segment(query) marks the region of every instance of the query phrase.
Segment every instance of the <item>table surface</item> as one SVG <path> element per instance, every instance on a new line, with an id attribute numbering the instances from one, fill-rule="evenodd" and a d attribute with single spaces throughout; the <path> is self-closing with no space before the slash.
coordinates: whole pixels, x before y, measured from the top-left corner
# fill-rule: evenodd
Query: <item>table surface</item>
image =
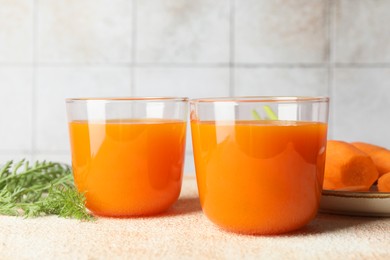
<path id="1" fill-rule="evenodd" d="M 315 258 L 328 259 L 390 259 L 390 218 L 379 218 L 333 215 L 320 213 L 311 223 L 299 231 L 283 235 L 269 236 L 240 235 L 224 231 L 212 224 L 202 213 L 197 194 L 196 181 L 194 177 L 185 177 L 183 181 L 182 193 L 179 199 L 166 213 L 154 217 L 125 219 L 99 218 L 94 222 L 83 222 L 71 219 L 64 219 L 54 216 L 31 219 L 26 219 L 18 217 L 0 216 L 0 259 L 71 259 L 110 258 L 123 259 L 166 258 L 170 259 L 185 258 L 233 259 L 266 257 L 276 259 L 292 258 L 297 259 L 311 259 Z"/>

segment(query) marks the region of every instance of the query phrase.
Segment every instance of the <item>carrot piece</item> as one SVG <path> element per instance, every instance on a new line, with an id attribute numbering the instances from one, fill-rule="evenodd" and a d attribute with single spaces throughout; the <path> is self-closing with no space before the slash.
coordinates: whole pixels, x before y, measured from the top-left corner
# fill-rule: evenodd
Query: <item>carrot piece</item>
<path id="1" fill-rule="evenodd" d="M 378 185 L 377 183 L 378 191 L 383 192 L 390 192 L 390 172 L 387 173 L 382 175 L 378 180 Z"/>
<path id="2" fill-rule="evenodd" d="M 378 172 L 370 156 L 360 150 L 351 144 L 342 141 L 332 140 L 327 141 L 326 161 L 325 166 L 324 183 L 323 188 L 333 190 L 364 191 L 368 191 L 371 186 L 378 178 Z"/>
<path id="3" fill-rule="evenodd" d="M 368 143 L 362 142 L 351 142 L 352 146 L 353 145 L 360 150 L 368 154 L 369 155 L 373 153 L 373 152 L 378 150 L 385 149 L 385 148 L 380 146 Z"/>
<path id="4" fill-rule="evenodd" d="M 379 150 L 374 152 L 371 156 L 377 168 L 379 173 L 379 177 L 390 171 L 390 151 L 386 149 L 382 149 L 384 150 Z"/>
<path id="5" fill-rule="evenodd" d="M 390 172 L 390 150 L 387 149 L 383 147 L 371 144 L 360 142 L 355 142 L 351 144 L 353 145 L 359 149 L 366 153 L 371 157 L 375 164 L 379 173 L 379 177 L 388 172 Z"/>

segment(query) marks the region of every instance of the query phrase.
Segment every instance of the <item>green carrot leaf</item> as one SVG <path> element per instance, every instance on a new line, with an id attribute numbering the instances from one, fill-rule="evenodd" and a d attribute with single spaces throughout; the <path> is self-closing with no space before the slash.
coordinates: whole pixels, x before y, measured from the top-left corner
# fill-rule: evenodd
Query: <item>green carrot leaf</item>
<path id="1" fill-rule="evenodd" d="M 69 166 L 54 162 L 38 161 L 32 164 L 24 160 L 14 163 L 8 160 L 0 169 L 0 214 L 5 215 L 32 217 L 50 215 L 56 215 L 67 218 L 74 218 L 84 220 L 93 220 L 94 218 L 87 210 L 85 206 L 85 199 L 84 194 L 79 193 L 74 185 L 72 173 Z"/>

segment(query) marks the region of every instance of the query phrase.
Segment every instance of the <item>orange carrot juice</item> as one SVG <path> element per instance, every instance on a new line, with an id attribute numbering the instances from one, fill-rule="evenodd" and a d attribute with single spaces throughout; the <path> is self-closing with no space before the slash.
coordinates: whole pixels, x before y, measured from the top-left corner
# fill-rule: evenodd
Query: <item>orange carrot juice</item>
<path id="1" fill-rule="evenodd" d="M 144 120 L 114 120 L 103 122 L 73 121 L 69 123 L 73 167 L 75 183 L 79 191 L 86 194 L 86 207 L 96 215 L 115 216 L 148 215 L 163 211 L 176 201 L 180 193 L 182 178 L 182 172 L 184 160 L 186 123 L 182 121 L 156 119 Z"/>
<path id="2" fill-rule="evenodd" d="M 209 219 L 221 227 L 236 232 L 260 234 L 274 234 L 288 232 L 302 227 L 313 218 L 318 210 L 323 181 L 327 127 L 326 123 L 285 121 L 262 121 L 201 122 L 196 120 L 191 122 L 196 172 L 200 199 L 203 211 Z"/>

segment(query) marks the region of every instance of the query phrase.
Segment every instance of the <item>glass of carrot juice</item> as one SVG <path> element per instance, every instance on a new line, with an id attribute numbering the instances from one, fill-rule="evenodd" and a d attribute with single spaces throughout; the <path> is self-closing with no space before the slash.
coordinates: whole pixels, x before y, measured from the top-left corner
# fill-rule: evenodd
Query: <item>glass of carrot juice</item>
<path id="1" fill-rule="evenodd" d="M 224 229 L 239 233 L 254 234 L 277 234 L 289 232 L 301 228 L 313 219 L 318 211 L 323 180 L 327 134 L 328 107 L 329 99 L 326 97 L 239 97 L 235 98 L 190 99 L 190 117 L 197 183 L 202 210 L 211 221 Z"/>
<path id="2" fill-rule="evenodd" d="M 180 193 L 182 181 L 184 159 L 188 98 L 160 98 L 82 98 L 66 100 L 72 159 L 72 165 L 75 184 L 79 191 L 86 195 L 86 207 L 95 215 L 115 217 L 125 217 L 157 214 L 169 208 L 177 199 Z"/>

